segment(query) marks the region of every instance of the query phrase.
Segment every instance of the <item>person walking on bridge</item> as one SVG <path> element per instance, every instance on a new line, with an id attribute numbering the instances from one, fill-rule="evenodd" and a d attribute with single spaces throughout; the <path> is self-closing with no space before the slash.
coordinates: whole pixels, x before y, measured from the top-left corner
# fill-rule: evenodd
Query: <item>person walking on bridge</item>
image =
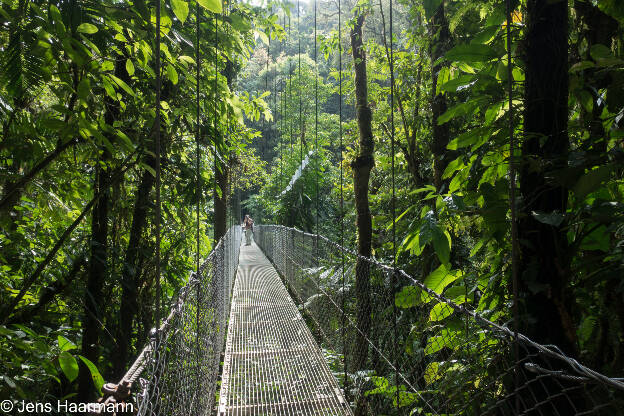
<path id="1" fill-rule="evenodd" d="M 251 240 L 253 233 L 254 222 L 252 218 L 247 214 L 246 214 L 242 225 L 245 232 L 246 244 L 247 245 L 251 245 Z"/>

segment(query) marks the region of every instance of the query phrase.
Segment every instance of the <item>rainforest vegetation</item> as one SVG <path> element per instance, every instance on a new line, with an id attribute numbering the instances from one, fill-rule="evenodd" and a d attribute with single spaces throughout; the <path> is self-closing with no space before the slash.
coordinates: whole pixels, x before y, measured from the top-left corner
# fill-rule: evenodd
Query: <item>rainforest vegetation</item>
<path id="1" fill-rule="evenodd" d="M 104 381 L 119 380 L 148 339 L 150 329 L 165 316 L 199 258 L 205 258 L 228 227 L 241 222 L 240 213 L 249 213 L 258 224 L 280 224 L 325 236 L 378 261 L 395 265 L 423 281 L 449 276 L 473 295 L 473 308 L 492 321 L 505 325 L 512 317 L 512 299 L 518 298 L 519 330 L 539 343 L 558 345 L 562 351 L 604 374 L 622 377 L 624 356 L 624 8 L 619 0 L 472 0 L 341 0 L 285 1 L 162 0 L 160 4 L 161 43 L 157 44 L 155 0 L 0 0 L 0 398 L 94 400 Z M 407 289 L 397 293 L 397 305 L 408 310 L 419 301 Z M 286 188 L 306 158 L 309 162 Z"/>

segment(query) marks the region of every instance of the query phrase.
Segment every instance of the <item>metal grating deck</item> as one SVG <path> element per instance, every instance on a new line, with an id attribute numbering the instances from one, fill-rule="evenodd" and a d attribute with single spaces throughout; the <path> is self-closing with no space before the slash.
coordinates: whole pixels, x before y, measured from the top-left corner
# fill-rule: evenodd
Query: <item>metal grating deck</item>
<path id="1" fill-rule="evenodd" d="M 272 265 L 255 244 L 241 247 L 240 260 L 234 287 L 227 338 L 218 411 L 218 415 L 352 415 L 351 411 L 316 342 Z"/>

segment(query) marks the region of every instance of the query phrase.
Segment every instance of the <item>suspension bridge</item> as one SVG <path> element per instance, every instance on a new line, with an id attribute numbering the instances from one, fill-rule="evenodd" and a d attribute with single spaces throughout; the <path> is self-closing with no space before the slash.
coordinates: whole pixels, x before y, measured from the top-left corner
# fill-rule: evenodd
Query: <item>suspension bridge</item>
<path id="1" fill-rule="evenodd" d="M 120 382 L 104 385 L 103 403 L 133 402 L 138 415 L 536 415 L 624 415 L 624 379 L 608 377 L 565 355 L 556 345 L 541 345 L 506 325 L 495 323 L 476 310 L 478 292 L 468 290 L 469 283 L 446 290 L 453 281 L 444 276 L 432 285 L 395 267 L 357 253 L 322 236 L 279 225 L 258 225 L 252 246 L 241 246 L 241 228 L 233 224 L 205 261 L 199 265 L 179 294 L 164 322 L 152 330 L 150 339 Z M 300 165 L 283 194 L 290 192 L 317 150 L 318 93 L 316 89 L 316 123 L 314 148 L 304 159 L 303 141 L 300 150 Z M 342 122 L 342 45 L 338 42 L 339 72 L 340 161 L 343 161 Z M 394 129 L 392 125 L 392 188 L 394 193 Z M 342 35 L 341 4 L 338 0 L 338 39 Z M 340 208 L 343 204 L 343 170 L 340 162 Z M 316 1 L 314 13 L 315 62 L 317 57 Z M 197 117 L 199 121 L 199 75 L 197 79 Z M 394 77 L 391 40 L 389 64 Z M 390 2 L 390 36 L 392 40 L 392 6 Z M 391 78 L 391 103 L 394 99 L 394 82 Z M 358 287 L 358 282 L 366 282 L 367 288 Z M 392 206 L 393 225 L 397 220 Z M 157 170 L 157 190 L 161 186 Z M 280 139 L 280 176 L 282 152 Z"/>
<path id="2" fill-rule="evenodd" d="M 104 385 L 105 402 L 133 402 L 139 415 L 349 415 L 353 414 L 478 415 L 620 415 L 624 406 L 624 380 L 605 377 L 566 356 L 554 346 L 542 345 L 484 318 L 465 304 L 452 300 L 404 272 L 360 256 L 324 237 L 281 226 L 257 226 L 253 245 L 241 246 L 241 227 L 233 226 L 182 290 L 164 322 L 152 332 L 150 340 L 120 383 Z M 355 294 L 356 263 L 364 261 L 371 283 L 371 296 L 365 310 L 372 319 L 362 328 L 358 314 L 362 307 Z M 406 289 L 418 299 L 416 308 L 397 310 Z"/>

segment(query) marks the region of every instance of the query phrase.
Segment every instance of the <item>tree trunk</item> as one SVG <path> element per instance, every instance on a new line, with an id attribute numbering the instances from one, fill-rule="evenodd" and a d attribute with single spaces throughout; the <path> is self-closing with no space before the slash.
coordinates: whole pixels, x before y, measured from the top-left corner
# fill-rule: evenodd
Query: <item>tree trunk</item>
<path id="1" fill-rule="evenodd" d="M 530 325 L 525 329 L 540 342 L 557 344 L 568 353 L 576 352 L 574 330 L 569 326 L 570 316 L 564 301 L 564 291 L 568 282 L 569 270 L 566 233 L 563 225 L 557 226 L 543 223 L 536 220 L 532 212 L 550 213 L 554 211 L 565 213 L 567 207 L 568 191 L 561 185 L 549 178 L 555 170 L 566 168 L 569 143 L 567 129 L 568 72 L 567 53 L 567 3 L 563 1 L 531 0 L 527 2 L 526 67 L 523 158 L 525 162 L 520 171 L 520 190 L 523 202 L 523 207 L 519 229 L 519 240 L 524 242 L 519 267 L 522 282 L 521 287 L 526 313 L 539 321 L 541 325 Z"/>
<path id="2" fill-rule="evenodd" d="M 522 199 L 519 218 L 518 237 L 521 243 L 519 265 L 520 331 L 541 344 L 556 344 L 567 354 L 576 354 L 575 334 L 566 297 L 570 268 L 565 223 L 558 226 L 540 222 L 531 214 L 535 212 L 550 213 L 554 212 L 565 213 L 567 206 L 568 190 L 552 179 L 553 173 L 566 167 L 569 144 L 567 127 L 568 115 L 568 63 L 567 59 L 568 41 L 567 1 L 527 0 L 526 55 L 525 59 L 526 75 L 525 87 L 524 136 L 522 147 L 523 162 L 520 172 L 520 192 Z M 540 387 L 531 388 L 529 393 L 522 393 L 524 406 L 548 398 L 561 414 L 575 414 L 569 398 L 552 399 L 551 395 L 560 392 L 561 386 L 545 378 Z M 522 371 L 522 382 L 535 376 Z M 547 363 L 537 363 L 549 368 Z M 522 354 L 530 353 L 521 348 Z"/>
<path id="3" fill-rule="evenodd" d="M 96 192 L 101 194 L 94 207 L 92 214 L 89 271 L 84 299 L 84 313 L 82 343 L 82 355 L 94 363 L 98 363 L 99 350 L 98 346 L 103 304 L 102 293 L 102 287 L 108 274 L 107 256 L 108 216 L 110 197 L 108 193 L 108 188 L 110 184 L 108 167 L 101 166 L 109 162 L 111 156 L 107 149 L 102 149 L 101 156 L 97 162 L 94 187 Z M 94 389 L 90 373 L 85 366 L 80 366 L 78 398 L 78 402 L 87 402 L 92 398 Z"/>
<path id="4" fill-rule="evenodd" d="M 448 123 L 438 124 L 438 118 L 447 111 L 447 99 L 444 93 L 435 94 L 438 80 L 438 75 L 444 64 L 441 62 L 435 63 L 449 50 L 451 38 L 448 22 L 445 15 L 444 2 L 442 2 L 432 17 L 428 28 L 430 36 L 430 42 L 429 51 L 432 64 L 432 96 L 431 100 L 432 122 L 432 153 L 434 161 L 434 169 L 433 182 L 438 192 L 442 192 L 444 183 L 442 179 L 442 175 L 448 164 L 454 157 L 453 152 L 449 152 L 446 148 L 449 142 L 450 133 Z"/>
<path id="5" fill-rule="evenodd" d="M 94 205 L 92 216 L 89 268 L 84 299 L 84 315 L 82 341 L 82 355 L 97 365 L 99 354 L 99 336 L 105 302 L 102 295 L 102 288 L 109 273 L 108 266 L 108 229 L 111 179 L 111 171 L 108 165 L 112 156 L 106 146 L 102 145 L 100 156 L 96 163 L 94 193 L 101 195 Z M 93 397 L 94 388 L 90 372 L 85 365 L 80 365 L 78 384 L 78 402 L 86 402 Z M 108 97 L 105 100 L 104 122 L 111 127 L 120 114 L 119 103 Z M 127 82 L 130 79 L 125 67 L 125 60 L 118 59 L 115 64 L 115 75 Z M 115 135 L 109 135 L 108 139 L 111 143 L 115 143 Z"/>
<path id="6" fill-rule="evenodd" d="M 372 112 L 368 103 L 366 57 L 363 45 L 363 27 L 365 16 L 362 10 L 357 10 L 355 23 L 350 35 L 354 62 L 355 80 L 356 111 L 359 134 L 359 152 L 351 166 L 353 170 L 354 196 L 356 209 L 357 249 L 359 255 L 365 258 L 371 257 L 372 223 L 368 196 L 370 172 L 374 165 L 374 142 L 372 128 Z M 353 371 L 366 368 L 368 349 L 366 340 L 371 326 L 370 287 L 370 264 L 359 256 L 356 263 L 356 278 L 355 285 L 357 308 L 356 324 L 363 334 L 357 333 L 354 346 Z M 364 414 L 364 404 L 359 399 L 356 408 L 356 414 Z"/>
<path id="7" fill-rule="evenodd" d="M 125 254 L 121 280 L 122 292 L 119 318 L 120 322 L 117 337 L 117 346 L 116 357 L 114 361 L 114 373 L 116 377 L 120 377 L 124 374 L 129 357 L 132 340 L 132 327 L 135 317 L 138 312 L 138 283 L 137 278 L 140 274 L 137 260 L 141 245 L 142 236 L 146 225 L 149 208 L 151 204 L 150 193 L 156 180 L 150 171 L 144 170 L 141 177 L 136 196 L 128 245 Z M 147 164 L 154 169 L 156 161 L 153 157 L 148 157 Z"/>
<path id="8" fill-rule="evenodd" d="M 227 230 L 227 188 L 229 166 L 227 166 L 227 162 L 217 162 L 217 155 L 215 155 L 215 178 L 214 201 L 214 235 L 215 243 L 222 237 L 224 236 Z"/>

